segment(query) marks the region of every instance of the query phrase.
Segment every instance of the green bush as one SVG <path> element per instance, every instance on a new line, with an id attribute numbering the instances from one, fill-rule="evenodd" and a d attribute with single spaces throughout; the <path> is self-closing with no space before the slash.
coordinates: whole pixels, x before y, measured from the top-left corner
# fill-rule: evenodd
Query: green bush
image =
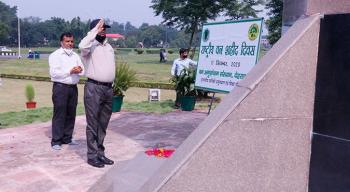
<path id="1" fill-rule="evenodd" d="M 27 100 L 27 101 L 31 102 L 33 101 L 35 97 L 35 93 L 34 88 L 32 84 L 27 84 L 25 89 L 25 93 Z"/>
<path id="2" fill-rule="evenodd" d="M 118 53 L 122 53 L 127 54 L 133 51 L 133 49 L 131 48 L 116 48 L 116 52 Z"/>
<path id="3" fill-rule="evenodd" d="M 148 54 L 159 54 L 160 50 L 158 49 L 147 49 L 146 52 Z"/>
<path id="4" fill-rule="evenodd" d="M 174 84 L 175 82 L 175 89 L 178 94 L 182 96 L 195 96 L 197 95 L 197 91 L 195 88 L 196 71 L 197 70 L 193 67 L 186 68 L 186 66 L 181 72 L 179 76 L 173 76 L 171 80 Z"/>
<path id="5" fill-rule="evenodd" d="M 132 82 L 131 86 L 134 87 L 147 88 L 151 88 L 166 89 L 170 89 L 170 90 L 174 89 L 174 85 L 169 83 L 152 82 L 147 82 L 136 81 Z"/>
<path id="6" fill-rule="evenodd" d="M 173 54 L 175 52 L 173 50 L 169 49 L 168 52 L 169 54 Z"/>
<path id="7" fill-rule="evenodd" d="M 124 62 L 117 65 L 116 70 L 115 79 L 113 85 L 113 92 L 115 96 L 123 96 L 125 91 L 131 86 L 133 81 L 136 81 L 136 72 L 130 68 L 130 66 L 125 62 Z"/>
<path id="8" fill-rule="evenodd" d="M 144 50 L 142 49 L 138 49 L 136 50 L 137 54 L 143 54 Z"/>

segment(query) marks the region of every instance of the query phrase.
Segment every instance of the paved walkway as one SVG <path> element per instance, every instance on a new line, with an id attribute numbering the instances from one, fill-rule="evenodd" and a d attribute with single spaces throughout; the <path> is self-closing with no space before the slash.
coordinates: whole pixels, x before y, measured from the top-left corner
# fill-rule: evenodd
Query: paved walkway
<path id="1" fill-rule="evenodd" d="M 61 151 L 53 151 L 50 146 L 51 134 L 51 122 L 29 125 L 13 128 L 4 129 L 0 130 L 0 192 L 6 192 L 24 191 L 29 192 L 77 192 L 86 191 L 105 173 L 112 167 L 110 166 L 100 169 L 89 166 L 86 162 L 86 144 L 85 129 L 86 125 L 85 116 L 78 116 L 76 122 L 74 137 L 81 145 L 75 146 L 70 146 L 64 145 Z M 158 147 L 177 148 L 207 115 L 200 111 L 187 112 L 177 111 L 165 114 L 157 114 L 133 112 L 128 112 L 114 113 L 111 119 L 105 140 L 106 156 L 116 161 L 115 167 L 122 162 L 132 159 L 137 153 L 153 147 Z"/>

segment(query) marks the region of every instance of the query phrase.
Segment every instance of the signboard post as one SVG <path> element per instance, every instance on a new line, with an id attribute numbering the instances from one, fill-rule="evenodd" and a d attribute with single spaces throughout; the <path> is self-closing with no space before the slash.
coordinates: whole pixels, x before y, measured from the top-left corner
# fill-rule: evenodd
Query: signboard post
<path id="1" fill-rule="evenodd" d="M 259 18 L 255 19 L 233 21 L 213 23 L 208 23 L 203 25 L 202 35 L 201 40 L 195 85 L 195 88 L 213 92 L 229 93 L 236 85 L 239 81 L 243 79 L 246 75 L 254 66 L 257 62 L 259 54 L 259 49 L 261 32 L 263 19 Z"/>
<path id="2" fill-rule="evenodd" d="M 203 28 L 198 62 L 196 78 L 195 84 L 196 88 L 214 92 L 220 92 L 227 93 L 231 91 L 239 81 L 245 77 L 248 72 L 252 69 L 258 60 L 261 29 L 263 19 L 255 19 L 234 21 L 215 23 L 208 23 L 203 25 Z"/>

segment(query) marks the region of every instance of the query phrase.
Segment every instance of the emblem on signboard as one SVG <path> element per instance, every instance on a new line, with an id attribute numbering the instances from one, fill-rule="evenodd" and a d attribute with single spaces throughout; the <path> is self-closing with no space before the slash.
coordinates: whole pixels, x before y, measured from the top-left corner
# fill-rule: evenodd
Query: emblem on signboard
<path id="1" fill-rule="evenodd" d="M 258 37 L 259 31 L 259 26 L 256 24 L 252 24 L 249 29 L 248 34 L 248 38 L 252 41 L 253 41 Z"/>
<path id="2" fill-rule="evenodd" d="M 206 42 L 209 38 L 209 33 L 210 35 L 209 29 L 205 29 L 203 35 L 203 41 Z"/>

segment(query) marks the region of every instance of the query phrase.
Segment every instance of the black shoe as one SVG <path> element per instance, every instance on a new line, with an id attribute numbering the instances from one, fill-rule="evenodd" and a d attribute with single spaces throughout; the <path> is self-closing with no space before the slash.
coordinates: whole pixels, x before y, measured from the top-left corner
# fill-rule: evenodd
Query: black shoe
<path id="1" fill-rule="evenodd" d="M 104 164 L 109 165 L 113 165 L 114 163 L 114 161 L 110 159 L 108 159 L 108 158 L 104 156 L 101 156 L 97 158 L 101 161 L 99 162 L 102 162 Z"/>
<path id="2" fill-rule="evenodd" d="M 103 168 L 104 167 L 104 163 L 97 159 L 88 159 L 87 163 L 92 166 L 95 167 L 99 168 Z"/>

